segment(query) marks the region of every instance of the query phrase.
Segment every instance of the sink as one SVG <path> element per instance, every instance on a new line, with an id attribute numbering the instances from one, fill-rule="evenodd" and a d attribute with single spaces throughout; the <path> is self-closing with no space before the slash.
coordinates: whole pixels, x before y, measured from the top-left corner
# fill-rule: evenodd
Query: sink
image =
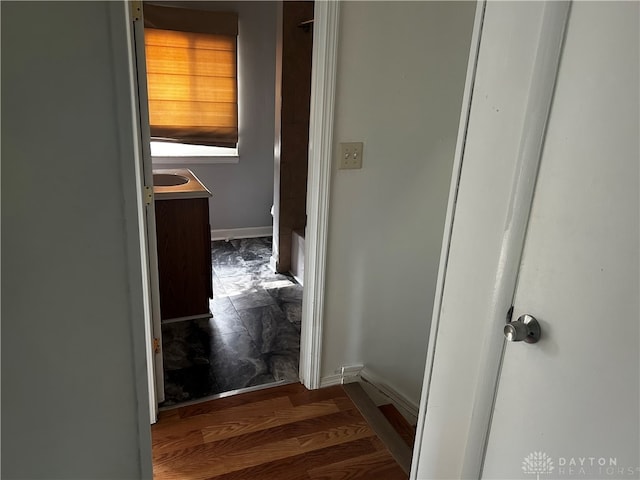
<path id="1" fill-rule="evenodd" d="M 176 174 L 154 173 L 153 176 L 153 186 L 176 186 L 185 184 L 189 182 L 188 178 L 181 175 Z"/>
<path id="2" fill-rule="evenodd" d="M 191 170 L 184 168 L 176 169 L 153 169 L 153 188 L 154 200 L 166 200 L 196 198 L 210 198 L 212 194 L 193 173 Z"/>

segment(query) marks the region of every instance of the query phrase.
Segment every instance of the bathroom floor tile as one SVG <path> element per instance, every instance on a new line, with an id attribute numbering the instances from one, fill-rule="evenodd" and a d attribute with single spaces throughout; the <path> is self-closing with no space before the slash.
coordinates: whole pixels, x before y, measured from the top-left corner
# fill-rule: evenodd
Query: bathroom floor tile
<path id="1" fill-rule="evenodd" d="M 280 288 L 267 290 L 281 310 L 282 310 L 289 322 L 296 326 L 299 333 L 301 327 L 302 303 L 303 287 L 298 284 L 287 286 Z"/>
<path id="2" fill-rule="evenodd" d="M 211 368 L 207 365 L 202 365 L 165 372 L 165 400 L 164 405 L 168 406 L 216 394 L 221 391 L 215 380 Z"/>
<path id="3" fill-rule="evenodd" d="M 291 381 L 296 381 L 299 377 L 299 355 L 275 354 L 270 354 L 268 357 L 269 368 L 276 381 L 284 380 Z"/>
<path id="4" fill-rule="evenodd" d="M 240 254 L 245 261 L 259 260 L 268 262 L 272 252 L 272 245 L 266 242 L 261 238 L 251 238 L 249 239 L 243 239 L 233 240 L 230 242 Z"/>
<path id="5" fill-rule="evenodd" d="M 168 406 L 250 386 L 263 385 L 282 380 L 296 381 L 298 377 L 302 288 L 290 275 L 277 274 L 269 267 L 272 245 L 271 237 L 212 242 L 212 257 L 214 298 L 210 300 L 212 319 L 202 319 L 163 325 L 163 357 L 165 364 L 165 402 L 160 406 Z"/>
<path id="6" fill-rule="evenodd" d="M 264 261 L 268 261 L 271 254 L 269 248 L 261 251 L 253 251 L 249 250 L 241 251 L 240 254 L 241 258 L 248 264 L 263 263 Z"/>
<path id="7" fill-rule="evenodd" d="M 236 309 L 239 310 L 263 306 L 276 303 L 272 296 L 267 293 L 264 289 L 259 289 L 256 291 L 251 291 L 229 296 L 229 298 Z"/>
<path id="8" fill-rule="evenodd" d="M 250 273 L 244 273 L 246 274 L 221 277 L 220 282 L 227 296 L 229 297 L 240 294 L 253 292 L 257 292 L 260 287 L 260 278 L 257 276 Z"/>
<path id="9" fill-rule="evenodd" d="M 302 286 L 297 284 L 294 284 L 280 288 L 267 291 L 276 301 L 279 305 L 287 303 L 302 303 L 302 297 L 303 291 Z"/>
<path id="10" fill-rule="evenodd" d="M 212 284 L 213 296 L 214 299 L 221 298 L 226 298 L 226 295 L 227 296 L 222 283 L 219 277 L 215 274 L 213 274 Z"/>
<path id="11" fill-rule="evenodd" d="M 257 348 L 262 353 L 290 351 L 293 355 L 299 355 L 300 341 L 300 336 L 299 332 L 287 319 L 285 315 L 279 307 L 275 305 L 266 306 L 242 310 L 238 312 L 242 321 L 246 327 Z"/>
<path id="12" fill-rule="evenodd" d="M 221 241 L 212 241 L 212 259 L 214 262 L 220 259 L 226 254 L 234 254 L 238 251 L 231 242 Z"/>
<path id="13" fill-rule="evenodd" d="M 164 368 L 165 372 L 169 372 L 194 367 L 209 366 L 210 337 L 209 333 L 194 322 L 177 322 L 162 325 L 163 354 Z"/>
<path id="14" fill-rule="evenodd" d="M 227 276 L 233 276 L 242 275 L 245 271 L 246 266 L 243 260 L 239 256 L 232 261 L 219 263 L 214 263 L 212 264 L 214 274 L 221 278 Z"/>
<path id="15" fill-rule="evenodd" d="M 226 294 L 215 297 L 209 301 L 209 305 L 211 313 L 215 316 L 217 314 L 221 316 L 230 315 L 236 314 L 235 308 Z"/>
<path id="16" fill-rule="evenodd" d="M 211 329 L 217 334 L 221 335 L 231 333 L 247 333 L 246 328 L 237 313 L 232 315 L 219 315 L 215 314 L 209 321 L 211 325 Z"/>
<path id="17" fill-rule="evenodd" d="M 256 377 L 269 373 L 267 365 L 257 349 L 248 332 L 235 332 L 226 334 L 214 336 L 210 357 L 212 367 L 217 373 L 217 379 L 220 386 L 224 391 L 234 390 L 251 386 Z"/>
<path id="18" fill-rule="evenodd" d="M 211 329 L 219 334 L 246 331 L 246 328 L 242 322 L 235 308 L 228 297 L 223 297 L 211 300 L 210 301 L 210 309 L 213 315 L 213 317 L 207 321 Z"/>

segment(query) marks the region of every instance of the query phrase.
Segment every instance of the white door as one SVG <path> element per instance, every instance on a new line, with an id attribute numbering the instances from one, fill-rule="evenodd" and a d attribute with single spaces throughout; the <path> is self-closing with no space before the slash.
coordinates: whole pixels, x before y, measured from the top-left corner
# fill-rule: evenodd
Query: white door
<path id="1" fill-rule="evenodd" d="M 639 318 L 639 165 L 640 161 L 639 2 L 574 2 L 571 6 L 525 242 L 514 300 L 513 320 L 528 312 L 540 321 L 542 336 L 539 343 L 507 342 L 484 462 L 483 478 L 555 478 L 640 478 Z"/>

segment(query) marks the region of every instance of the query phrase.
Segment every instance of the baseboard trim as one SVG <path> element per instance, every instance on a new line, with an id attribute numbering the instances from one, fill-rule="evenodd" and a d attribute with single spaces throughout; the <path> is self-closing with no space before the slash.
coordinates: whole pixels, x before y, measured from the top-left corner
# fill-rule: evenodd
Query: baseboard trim
<path id="1" fill-rule="evenodd" d="M 334 374 L 336 375 L 331 375 L 322 377 L 320 380 L 320 388 L 324 388 L 341 384 L 342 376 L 339 374 Z"/>
<path id="2" fill-rule="evenodd" d="M 417 404 L 409 400 L 404 396 L 385 383 L 381 377 L 365 367 L 360 372 L 360 378 L 374 387 L 385 396 L 388 397 L 397 408 L 403 410 L 414 420 L 413 425 L 419 414 L 419 408 Z"/>
<path id="3" fill-rule="evenodd" d="M 320 380 L 320 388 L 349 383 L 357 382 L 360 378 L 360 373 L 363 369 L 363 365 L 359 364 L 353 365 L 345 365 L 335 374 L 323 377 Z"/>
<path id="4" fill-rule="evenodd" d="M 265 226 L 261 227 L 253 227 L 229 229 L 211 229 L 211 240 L 225 240 L 227 241 L 235 239 L 250 238 L 272 236 L 273 232 L 273 226 Z"/>
<path id="5" fill-rule="evenodd" d="M 299 284 L 303 287 L 304 277 L 305 247 L 304 230 L 301 235 L 299 231 L 293 231 L 291 237 L 291 265 L 290 272 Z"/>
<path id="6" fill-rule="evenodd" d="M 389 399 L 412 424 L 416 423 L 419 411 L 418 405 L 411 401 L 388 385 L 381 377 L 362 365 L 350 365 L 342 367 L 336 374 L 321 377 L 320 382 L 320 388 L 355 382 L 362 380 L 372 386 L 383 396 Z"/>

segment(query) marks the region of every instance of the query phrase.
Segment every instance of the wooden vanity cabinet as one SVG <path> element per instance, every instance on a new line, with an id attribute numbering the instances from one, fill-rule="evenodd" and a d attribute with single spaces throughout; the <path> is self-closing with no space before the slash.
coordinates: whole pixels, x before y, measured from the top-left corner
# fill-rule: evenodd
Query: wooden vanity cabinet
<path id="1" fill-rule="evenodd" d="M 213 296 L 212 281 L 211 242 L 209 220 L 209 198 L 156 199 L 155 205 L 161 320 L 179 319 L 187 317 L 210 317 L 209 300 Z"/>

